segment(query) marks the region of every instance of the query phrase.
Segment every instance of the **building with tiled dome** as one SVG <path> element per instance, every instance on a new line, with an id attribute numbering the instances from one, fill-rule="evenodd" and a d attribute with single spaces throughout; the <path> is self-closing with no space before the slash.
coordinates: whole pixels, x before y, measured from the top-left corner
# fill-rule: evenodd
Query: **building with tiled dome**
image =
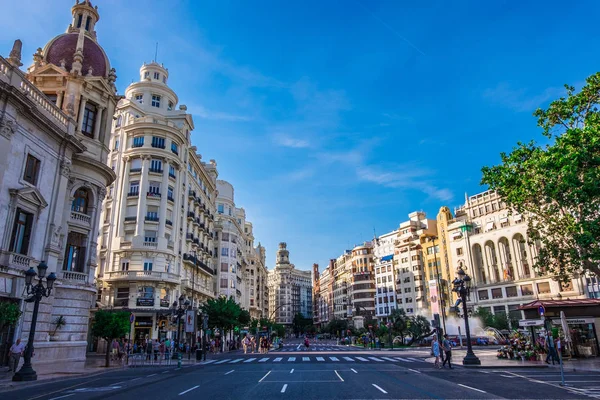
<path id="1" fill-rule="evenodd" d="M 0 232 L 0 300 L 18 303 L 24 312 L 23 323 L 17 326 L 14 336 L 27 340 L 30 327 L 32 303 L 23 303 L 24 271 L 39 264 L 42 260 L 47 262 L 48 273 L 55 272 L 58 278 L 51 296 L 41 301 L 35 338 L 35 369 L 62 363 L 73 369 L 83 367 L 87 345 L 90 308 L 95 305 L 96 289 L 94 282 L 97 264 L 97 235 L 102 202 L 108 186 L 115 180 L 115 172 L 107 165 L 112 117 L 118 100 L 115 84 L 115 72 L 97 39 L 95 28 L 100 17 L 97 8 L 87 0 L 78 2 L 71 8 L 72 20 L 66 32 L 52 39 L 35 53 L 33 63 L 25 73 L 19 69 L 21 44 L 18 40 L 8 59 L 0 58 L 0 86 L 3 92 L 0 96 L 0 121 L 2 135 L 0 139 L 0 218 L 6 222 Z"/>

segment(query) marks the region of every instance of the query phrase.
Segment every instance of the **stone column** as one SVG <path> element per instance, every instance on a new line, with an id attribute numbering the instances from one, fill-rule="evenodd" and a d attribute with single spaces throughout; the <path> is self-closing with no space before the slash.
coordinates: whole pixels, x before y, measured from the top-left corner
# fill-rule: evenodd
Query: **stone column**
<path id="1" fill-rule="evenodd" d="M 78 118 L 78 133 L 82 133 L 83 120 L 85 108 L 87 100 L 84 96 L 81 96 L 79 111 Z"/>
<path id="2" fill-rule="evenodd" d="M 140 178 L 140 189 L 138 201 L 138 208 L 136 226 L 135 236 L 140 236 L 144 234 L 144 229 L 146 210 L 146 198 L 148 190 L 149 185 L 149 181 L 148 172 L 150 161 L 150 156 L 142 156 L 142 166 Z"/>
<path id="3" fill-rule="evenodd" d="M 122 178 L 120 185 L 120 191 L 118 195 L 115 194 L 115 199 L 119 199 L 121 208 L 120 211 L 118 223 L 118 236 L 122 238 L 125 234 L 124 230 L 126 213 L 127 205 L 127 198 L 129 191 L 129 162 L 130 158 L 126 155 L 123 159 L 122 167 L 123 169 L 121 174 Z"/>
<path id="4" fill-rule="evenodd" d="M 62 110 L 62 105 L 64 97 L 64 91 L 57 91 L 56 93 L 57 97 L 57 101 L 56 106 Z"/>
<path id="5" fill-rule="evenodd" d="M 180 223 L 179 221 L 182 214 L 181 207 L 184 204 L 181 199 L 182 193 L 181 175 L 182 173 L 180 169 L 178 164 L 174 164 L 176 172 L 176 177 L 174 187 L 174 198 L 175 200 L 172 215 L 172 220 L 173 224 L 172 228 L 173 232 L 174 250 L 178 250 L 181 242 L 180 231 L 179 233 Z"/>
<path id="6" fill-rule="evenodd" d="M 94 139 L 99 140 L 100 140 L 100 131 L 102 123 L 102 116 L 104 107 L 102 106 L 97 106 L 97 113 L 95 121 L 93 136 Z"/>
<path id="7" fill-rule="evenodd" d="M 160 214 L 159 221 L 158 234 L 159 240 L 165 240 L 165 224 L 167 205 L 168 188 L 169 184 L 169 178 L 168 173 L 170 161 L 169 159 L 165 158 L 163 162 L 163 175 L 161 185 L 161 196 L 159 214 Z"/>

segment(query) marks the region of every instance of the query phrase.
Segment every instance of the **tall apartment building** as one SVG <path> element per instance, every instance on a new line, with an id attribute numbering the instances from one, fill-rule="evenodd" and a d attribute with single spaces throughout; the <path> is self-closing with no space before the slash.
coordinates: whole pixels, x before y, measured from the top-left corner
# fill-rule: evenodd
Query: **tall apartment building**
<path id="1" fill-rule="evenodd" d="M 138 342 L 148 338 L 165 338 L 174 332 L 168 323 L 171 304 L 183 293 L 195 308 L 215 295 L 215 248 L 214 230 L 217 170 L 215 160 L 205 163 L 190 142 L 194 125 L 192 116 L 186 112 L 186 105 L 178 106 L 177 94 L 168 86 L 169 72 L 163 65 L 153 62 L 140 67 L 140 80 L 129 85 L 115 112 L 108 165 L 118 176 L 103 205 L 98 275 L 100 307 L 108 307 L 130 310 L 135 316 L 131 334 Z"/>
<path id="2" fill-rule="evenodd" d="M 17 338 L 28 339 L 33 303 L 24 303 L 24 272 L 45 260 L 48 266 L 47 275 L 55 271 L 57 278 L 51 297 L 41 299 L 35 338 L 36 371 L 62 364 L 72 368 L 83 367 L 87 345 L 89 310 L 94 303 L 96 291 L 93 281 L 97 265 L 97 234 L 101 205 L 106 189 L 115 179 L 115 174 L 106 164 L 112 115 L 118 99 L 115 86 L 116 74 L 98 41 L 95 28 L 99 18 L 99 11 L 86 0 L 71 7 L 71 23 L 64 34 L 56 36 L 34 54 L 33 63 L 25 74 L 21 69 L 21 41 L 16 41 L 8 59 L 0 58 L 0 199 L 0 216 L 4 227 L 0 231 L 0 302 L 13 302 L 19 304 L 24 314 L 12 337 L 4 337 L 3 343 L 10 343 Z M 62 316 L 67 324 L 55 333 L 53 321 Z M 0 344 L 0 355 L 6 353 Z"/>
<path id="3" fill-rule="evenodd" d="M 455 261 L 457 267 L 462 267 L 473 279 L 473 288 L 470 305 L 485 308 L 494 313 L 508 313 L 511 319 L 518 320 L 523 317 L 522 311 L 518 310 L 519 306 L 537 299 L 565 298 L 576 299 L 585 297 L 585 290 L 582 276 L 574 279 L 568 283 L 560 283 L 553 280 L 551 276 L 543 271 L 534 271 L 533 266 L 540 244 L 528 245 L 526 216 L 515 212 L 511 213 L 497 193 L 493 191 L 487 191 L 466 198 L 465 204 L 455 211 L 455 218 L 448 223 L 447 234 L 448 251 Z"/>
<path id="4" fill-rule="evenodd" d="M 334 261 L 333 272 L 331 289 L 333 293 L 332 301 L 333 309 L 333 319 L 346 319 L 351 317 L 354 313 L 353 304 L 351 299 L 352 289 L 352 252 L 348 250 Z"/>
<path id="5" fill-rule="evenodd" d="M 246 256 L 247 262 L 244 272 L 244 286 L 242 292 L 242 307 L 250 312 L 251 317 L 257 319 L 262 318 L 266 318 L 268 313 L 268 294 L 266 260 L 266 252 L 264 247 L 259 242 L 258 246 L 254 247 L 254 243 L 253 226 L 250 222 L 246 222 L 244 227 Z"/>
<path id="6" fill-rule="evenodd" d="M 376 294 L 375 295 L 375 316 L 379 321 L 386 322 L 389 315 L 397 306 L 395 276 L 393 261 L 394 255 L 394 246 L 398 231 L 396 230 L 375 238 L 373 247 Z"/>
<path id="7" fill-rule="evenodd" d="M 409 316 L 418 314 L 422 310 L 428 309 L 429 303 L 426 294 L 425 288 L 426 282 L 424 257 L 422 241 L 424 237 L 433 236 L 437 235 L 436 220 L 427 219 L 425 212 L 414 212 L 409 215 L 409 220 L 402 223 L 400 225 L 395 243 L 394 258 L 396 283 L 396 295 L 398 308 L 403 308 Z"/>
<path id="8" fill-rule="evenodd" d="M 320 315 L 320 305 L 319 307 L 321 290 L 320 287 L 320 280 L 319 265 L 316 263 L 314 263 L 312 273 L 312 286 L 313 290 L 312 294 L 313 306 L 313 322 L 315 325 L 319 325 Z"/>
<path id="9" fill-rule="evenodd" d="M 351 273 L 351 277 L 350 299 L 352 307 L 352 312 L 364 317 L 366 321 L 375 317 L 375 296 L 376 295 L 374 261 L 373 246 L 372 242 L 365 242 L 364 244 L 354 247 L 351 252 L 351 262 L 352 268 Z"/>
<path id="10" fill-rule="evenodd" d="M 269 297 L 269 318 L 274 320 L 278 323 L 288 327 L 290 331 L 294 316 L 299 313 L 306 318 L 312 318 L 312 275 L 311 271 L 305 271 L 296 269 L 294 265 L 290 263 L 289 254 L 286 243 L 282 242 L 279 246 L 277 253 L 276 263 L 274 269 L 269 271 L 268 275 Z"/>
<path id="11" fill-rule="evenodd" d="M 315 324 L 322 328 L 328 324 L 334 317 L 334 305 L 333 301 L 334 295 L 334 282 L 333 273 L 336 259 L 332 259 L 322 273 L 318 272 L 318 264 L 317 267 L 318 276 L 317 280 L 313 275 L 313 282 L 318 281 L 317 285 L 318 290 L 313 290 L 313 293 L 316 293 L 315 309 L 318 309 L 318 313 L 315 319 Z"/>

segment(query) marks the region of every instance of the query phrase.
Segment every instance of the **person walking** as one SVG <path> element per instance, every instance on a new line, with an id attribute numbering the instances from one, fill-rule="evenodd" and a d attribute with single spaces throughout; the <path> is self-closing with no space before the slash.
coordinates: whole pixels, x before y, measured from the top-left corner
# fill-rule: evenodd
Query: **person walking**
<path id="1" fill-rule="evenodd" d="M 556 351 L 556 347 L 551 333 L 548 333 L 547 337 L 546 338 L 546 344 L 547 356 L 545 362 L 550 365 L 549 359 L 551 358 L 552 360 L 552 365 L 555 365 L 555 360 L 558 361 L 558 359 Z"/>
<path id="2" fill-rule="evenodd" d="M 17 339 L 15 343 L 11 347 L 9 351 L 9 365 L 8 363 L 9 368 L 8 372 L 16 372 L 19 365 L 20 359 L 23 354 L 25 347 L 25 345 L 21 343 L 21 339 Z"/>
<path id="3" fill-rule="evenodd" d="M 438 339 L 436 334 L 433 338 L 431 347 L 432 353 L 435 358 L 434 366 L 439 369 L 442 367 L 440 361 L 440 347 Z"/>
<path id="4" fill-rule="evenodd" d="M 257 337 L 253 336 L 250 341 L 251 349 L 251 354 L 256 352 L 258 352 L 256 348 L 257 343 L 256 342 L 256 338 Z"/>
<path id="5" fill-rule="evenodd" d="M 452 346 L 448 338 L 448 334 L 444 334 L 444 339 L 442 343 L 442 347 L 445 354 L 445 358 L 443 362 L 442 367 L 445 367 L 446 361 L 448 364 L 449 369 L 452 369 L 451 363 L 452 351 Z"/>

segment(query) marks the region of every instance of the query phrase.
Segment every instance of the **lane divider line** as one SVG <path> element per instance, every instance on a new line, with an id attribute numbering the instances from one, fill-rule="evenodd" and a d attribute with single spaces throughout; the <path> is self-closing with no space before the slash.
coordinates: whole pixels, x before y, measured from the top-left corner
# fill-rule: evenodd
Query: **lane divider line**
<path id="1" fill-rule="evenodd" d="M 191 388 L 180 393 L 179 392 L 179 396 L 183 395 L 189 392 L 198 388 L 200 386 L 198 385 L 196 386 L 195 386 Z"/>
<path id="2" fill-rule="evenodd" d="M 351 368 L 351 372 L 352 371 L 357 374 L 358 373 L 355 369 Z"/>
<path id="3" fill-rule="evenodd" d="M 340 380 L 340 381 L 344 382 L 344 381 L 340 375 L 337 371 L 338 370 L 334 370 L 335 374 L 337 375 Z"/>
<path id="4" fill-rule="evenodd" d="M 483 393 L 488 393 L 484 391 L 483 390 L 472 387 L 466 385 L 460 384 L 458 384 L 458 386 L 459 386 L 473 390 Z"/>
<path id="5" fill-rule="evenodd" d="M 373 383 L 372 385 L 380 391 L 385 394 L 389 393 L 377 385 Z"/>
<path id="6" fill-rule="evenodd" d="M 421 374 L 421 372 L 417 370 L 413 369 L 408 368 L 410 369 L 407 370 L 420 374 Z"/>
<path id="7" fill-rule="evenodd" d="M 271 372 L 270 369 L 266 374 L 265 376 L 264 376 L 258 381 L 259 383 L 263 381 Z"/>
<path id="8" fill-rule="evenodd" d="M 294 371 L 294 369 L 291 369 L 290 373 L 291 375 Z"/>
<path id="9" fill-rule="evenodd" d="M 69 397 L 74 395 L 76 393 L 72 393 L 72 394 L 65 395 L 57 397 L 55 397 L 51 399 L 48 400 L 55 400 L 64 398 Z"/>
<path id="10" fill-rule="evenodd" d="M 226 375 L 230 374 L 234 372 L 234 370 L 232 370 L 228 372 L 223 375 Z"/>
<path id="11" fill-rule="evenodd" d="M 281 393 L 285 393 L 285 392 L 287 388 L 288 384 L 284 384 L 281 390 Z"/>

